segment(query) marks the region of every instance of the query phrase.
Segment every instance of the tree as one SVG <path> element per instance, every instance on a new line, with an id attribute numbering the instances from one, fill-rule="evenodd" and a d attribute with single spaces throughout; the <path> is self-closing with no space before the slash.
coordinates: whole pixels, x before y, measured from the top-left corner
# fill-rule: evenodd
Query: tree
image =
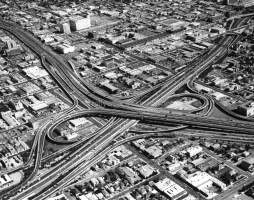
<path id="1" fill-rule="evenodd" d="M 100 193 L 103 189 L 103 186 L 100 182 L 97 186 L 97 189 Z"/>
<path id="2" fill-rule="evenodd" d="M 246 144 L 245 147 L 246 151 L 249 151 L 250 149 L 250 144 Z"/>
<path id="3" fill-rule="evenodd" d="M 116 174 L 113 172 L 109 172 L 110 179 L 113 183 L 114 182 L 117 180 Z"/>
<path id="4" fill-rule="evenodd" d="M 106 182 L 110 182 L 110 177 L 108 173 L 107 172 L 104 176 L 104 178 Z"/>
<path id="5" fill-rule="evenodd" d="M 84 191 L 82 190 L 86 188 L 82 185 L 75 185 L 75 186 L 80 192 Z"/>

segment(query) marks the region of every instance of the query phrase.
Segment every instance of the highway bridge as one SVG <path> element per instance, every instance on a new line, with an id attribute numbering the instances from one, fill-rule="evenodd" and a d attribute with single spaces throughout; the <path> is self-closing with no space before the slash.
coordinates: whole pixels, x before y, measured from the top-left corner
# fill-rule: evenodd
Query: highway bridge
<path id="1" fill-rule="evenodd" d="M 254 16 L 254 13 L 249 13 L 247 14 L 238 15 L 228 18 L 227 21 L 228 21 L 241 18 L 250 17 Z"/>
<path id="2" fill-rule="evenodd" d="M 249 122 L 245 122 L 236 120 L 226 119 L 217 118 L 203 115 L 199 115 L 187 113 L 177 113 L 179 112 L 174 113 L 173 111 L 166 113 L 156 112 L 155 109 L 154 112 L 146 111 L 148 112 L 143 111 L 138 112 L 128 111 L 109 109 L 90 109 L 88 110 L 84 110 L 77 112 L 71 114 L 59 120 L 58 123 L 61 123 L 72 118 L 79 117 L 92 117 L 90 116 L 99 117 L 103 117 L 114 116 L 120 118 L 135 119 L 143 121 L 162 123 L 166 125 L 169 124 L 173 124 L 188 125 L 196 127 L 200 127 L 212 129 L 218 129 L 222 131 L 238 133 L 243 133 L 254 134 L 253 132 L 254 128 L 254 124 Z M 53 125 L 56 127 L 58 124 Z"/>

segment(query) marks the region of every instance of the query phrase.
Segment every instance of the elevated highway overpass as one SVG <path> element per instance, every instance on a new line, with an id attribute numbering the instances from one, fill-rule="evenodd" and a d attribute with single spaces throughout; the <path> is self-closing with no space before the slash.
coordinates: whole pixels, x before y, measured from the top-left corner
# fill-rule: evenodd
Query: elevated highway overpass
<path id="1" fill-rule="evenodd" d="M 170 112 L 166 113 L 156 112 L 156 108 L 153 112 L 144 112 L 146 111 L 138 112 L 127 111 L 108 109 L 91 109 L 77 112 L 69 115 L 59 120 L 58 123 L 62 123 L 62 122 L 72 118 L 85 116 L 90 117 L 92 116 L 97 117 L 104 117 L 113 116 L 121 118 L 133 119 L 150 122 L 155 122 L 162 123 L 166 125 L 169 124 L 173 124 L 188 125 L 194 127 L 198 127 L 212 129 L 218 129 L 222 131 L 236 133 L 254 134 L 254 124 L 252 123 L 235 120 L 229 120 L 212 117 L 205 116 L 186 113 L 176 113 Z M 51 127 L 51 132 L 57 125 L 59 124 L 54 124 L 54 127 Z"/>

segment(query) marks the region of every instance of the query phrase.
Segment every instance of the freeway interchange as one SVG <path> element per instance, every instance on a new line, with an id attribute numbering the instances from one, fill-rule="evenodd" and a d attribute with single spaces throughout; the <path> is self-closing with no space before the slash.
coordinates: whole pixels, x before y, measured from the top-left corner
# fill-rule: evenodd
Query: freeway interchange
<path id="1" fill-rule="evenodd" d="M 230 137 L 230 133 L 253 135 L 254 125 L 250 122 L 246 122 L 234 120 L 223 120 L 203 115 L 204 116 L 186 113 L 180 113 L 157 107 L 175 92 L 179 88 L 197 76 L 212 64 L 216 62 L 227 53 L 227 48 L 240 38 L 233 35 L 224 35 L 219 44 L 187 66 L 182 72 L 173 76 L 151 96 L 143 100 L 139 106 L 135 100 L 122 101 L 109 96 L 106 96 L 88 83 L 78 77 L 70 68 L 68 62 L 64 60 L 58 55 L 42 45 L 34 38 L 15 24 L 4 21 L 0 21 L 0 27 L 11 33 L 41 57 L 41 61 L 44 66 L 73 102 L 73 106 L 49 120 L 40 127 L 36 133 L 31 153 L 26 166 L 31 166 L 34 158 L 35 161 L 31 175 L 26 180 L 16 187 L 0 197 L 3 199 L 12 199 L 19 200 L 33 195 L 35 199 L 44 199 L 72 181 L 72 177 L 78 176 L 83 171 L 99 161 L 106 153 L 119 144 L 125 143 L 133 138 L 121 140 L 115 144 L 113 142 L 140 121 L 144 121 L 148 123 L 157 123 L 165 125 L 179 124 L 192 129 L 211 130 L 223 132 Z M 41 165 L 44 143 L 46 135 L 51 133 L 59 123 L 78 116 L 111 117 L 109 121 L 87 141 L 81 141 L 73 146 L 84 142 L 84 145 L 79 148 L 68 161 L 60 164 L 55 168 L 39 179 L 35 180 L 34 179 Z M 86 108 L 77 112 L 71 112 L 81 103 Z M 242 19 L 238 19 L 240 22 L 234 23 L 236 29 L 241 23 Z M 89 100 L 96 103 L 92 106 L 89 104 Z M 10 196 L 15 193 L 19 193 L 14 197 Z M 56 185 L 53 187 L 47 187 L 52 184 Z M 59 177 L 63 178 L 59 182 Z"/>

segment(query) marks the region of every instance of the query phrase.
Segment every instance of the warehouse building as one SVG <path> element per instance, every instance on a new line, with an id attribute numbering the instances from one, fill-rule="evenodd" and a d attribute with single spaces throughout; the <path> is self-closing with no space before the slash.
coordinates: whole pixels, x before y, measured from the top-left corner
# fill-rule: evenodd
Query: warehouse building
<path id="1" fill-rule="evenodd" d="M 75 48 L 76 47 L 66 44 L 61 44 L 57 46 L 57 50 L 59 53 L 66 54 L 72 52 L 74 52 Z"/>
<path id="2" fill-rule="evenodd" d="M 166 194 L 167 198 L 168 196 L 170 200 L 173 200 L 182 199 L 182 198 L 187 196 L 188 195 L 185 189 L 184 189 L 180 186 L 174 182 L 167 178 L 165 178 L 154 184 L 157 189 L 162 192 Z"/>
<path id="3" fill-rule="evenodd" d="M 198 154 L 199 152 L 200 154 L 203 150 L 202 151 L 202 147 L 198 146 L 193 146 L 191 147 L 190 147 L 186 149 L 187 155 L 187 156 L 192 157 Z"/>
<path id="4" fill-rule="evenodd" d="M 239 113 L 245 116 L 250 116 L 254 115 L 254 102 L 250 101 L 249 101 L 247 102 L 246 102 L 238 106 L 237 110 L 238 112 Z"/>
<path id="5" fill-rule="evenodd" d="M 6 111 L 8 112 L 1 112 L 1 115 L 2 117 L 10 127 L 15 127 L 20 125 L 20 122 L 12 115 L 11 111 Z"/>
<path id="6" fill-rule="evenodd" d="M 83 117 L 82 118 L 78 118 L 70 120 L 69 123 L 69 128 L 70 128 L 75 131 L 82 128 L 83 127 L 88 126 L 92 124 L 90 121 Z"/>
<path id="7" fill-rule="evenodd" d="M 4 188 L 9 186 L 12 185 L 13 181 L 8 174 L 3 174 L 5 175 L 0 176 L 0 188 Z"/>
<path id="8" fill-rule="evenodd" d="M 241 163 L 240 165 L 242 169 L 253 172 L 254 170 L 254 157 L 251 157 L 244 159 Z"/>

